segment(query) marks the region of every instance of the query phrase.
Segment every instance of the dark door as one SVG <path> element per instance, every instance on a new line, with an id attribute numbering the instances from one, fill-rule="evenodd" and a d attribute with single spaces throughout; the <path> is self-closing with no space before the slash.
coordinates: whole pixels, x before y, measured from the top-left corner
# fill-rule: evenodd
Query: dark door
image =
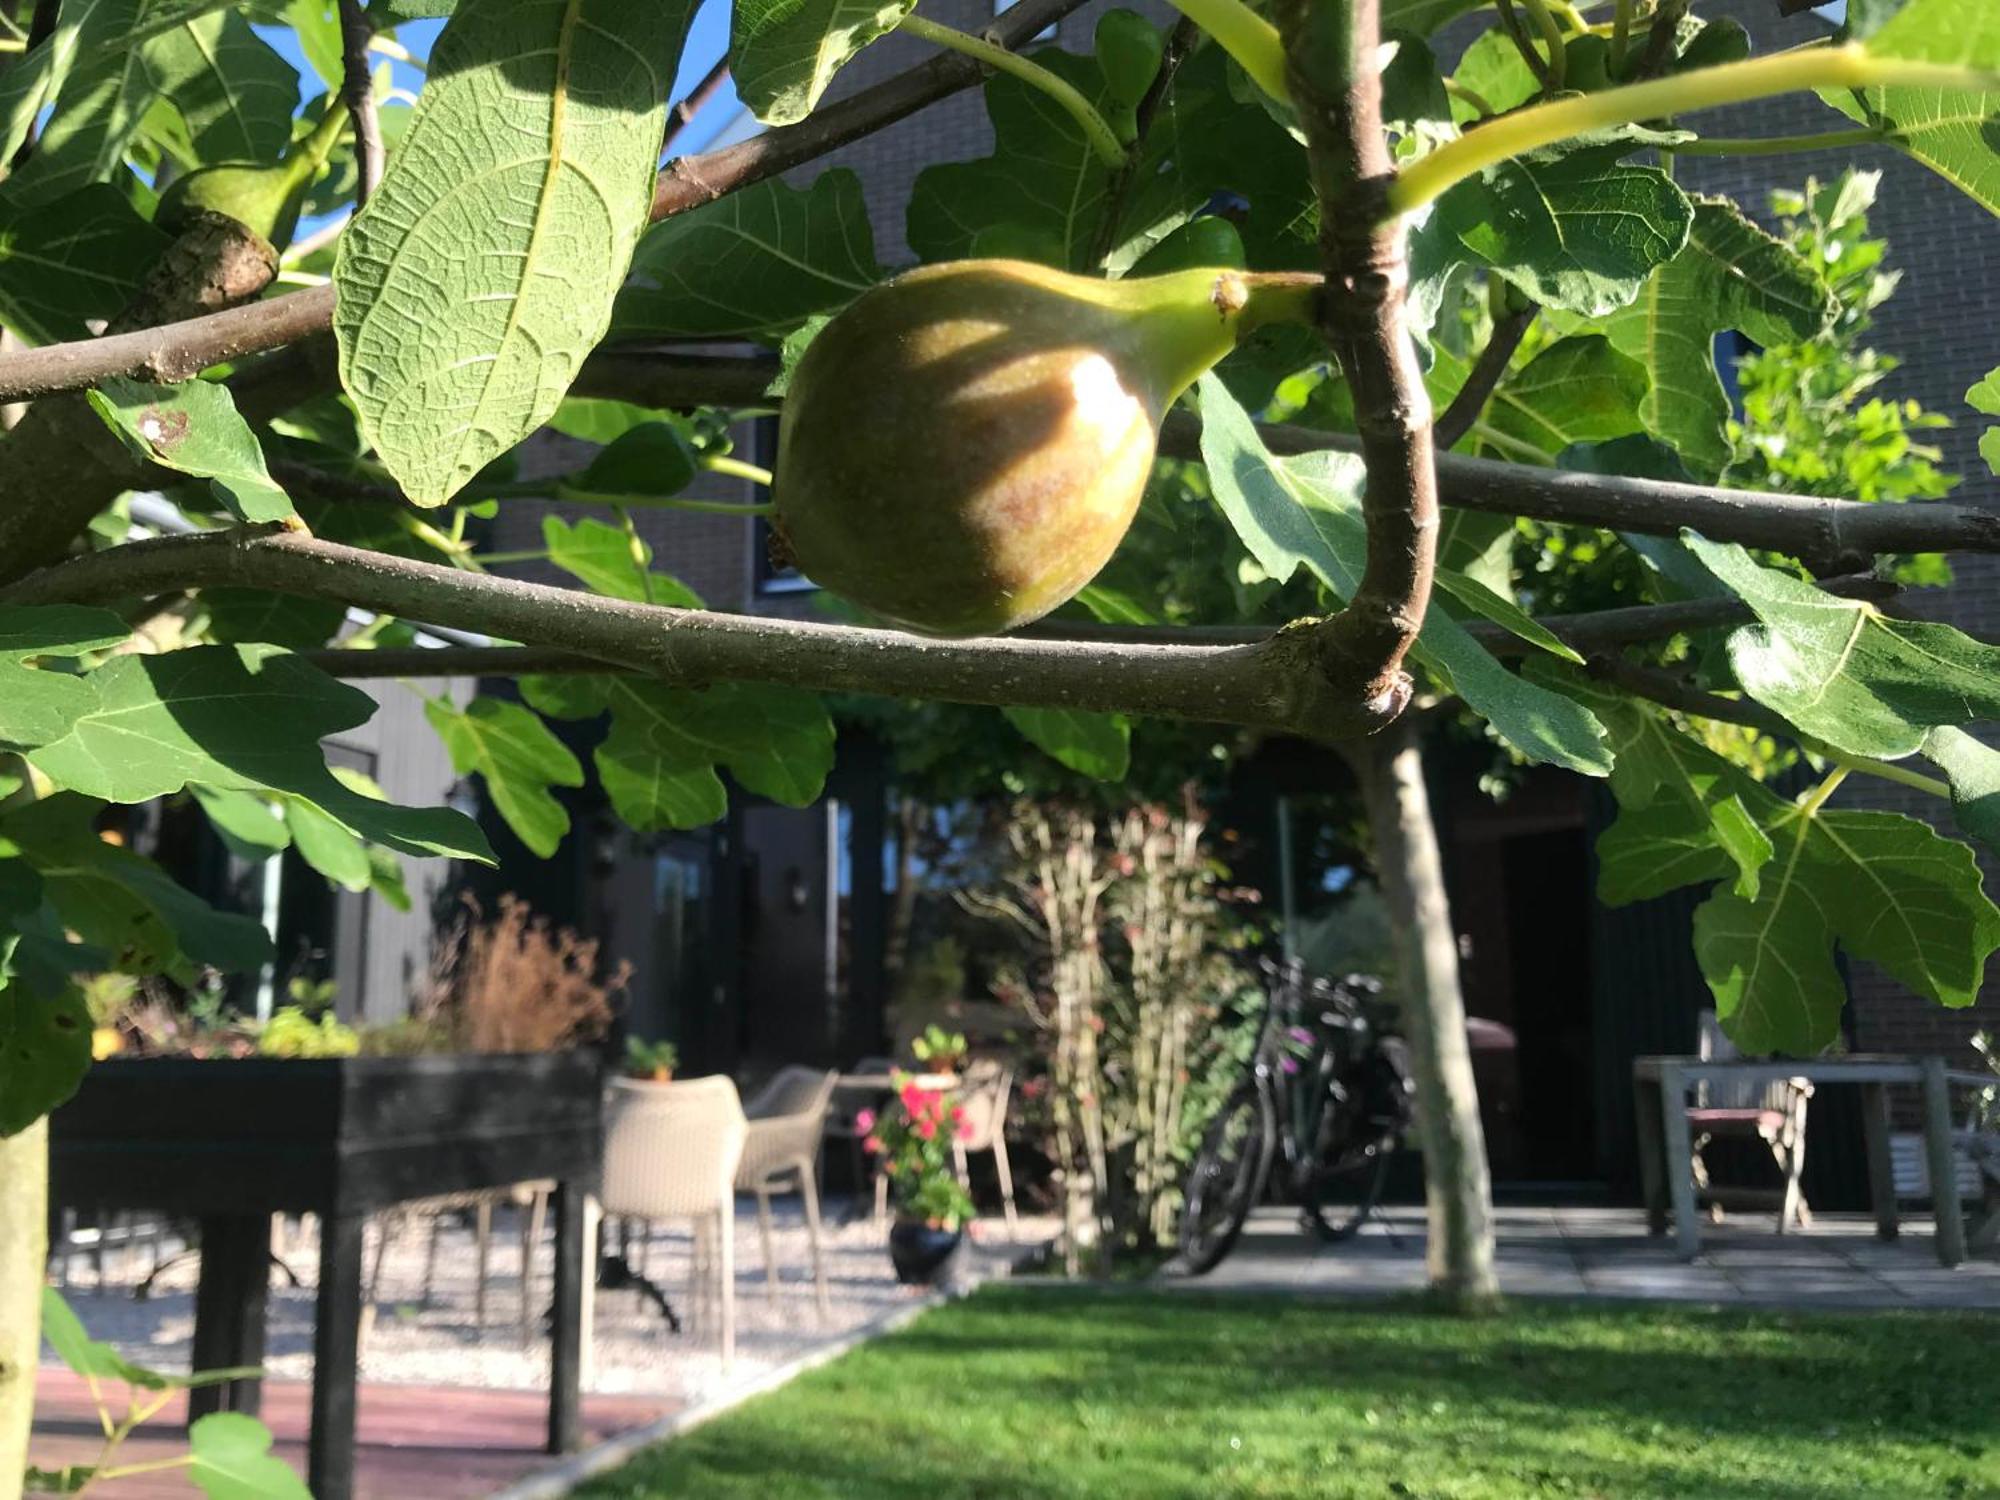
<path id="1" fill-rule="evenodd" d="M 1591 906 L 1588 853 L 1582 828 L 1520 834 L 1503 840 L 1517 1052 L 1520 1177 L 1542 1181 L 1579 1181 L 1597 1175 L 1589 931 Z"/>

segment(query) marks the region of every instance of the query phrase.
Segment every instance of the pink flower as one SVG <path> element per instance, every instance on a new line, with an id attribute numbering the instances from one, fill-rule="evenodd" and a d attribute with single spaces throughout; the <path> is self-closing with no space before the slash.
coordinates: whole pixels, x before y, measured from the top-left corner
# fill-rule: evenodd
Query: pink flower
<path id="1" fill-rule="evenodd" d="M 905 1110 L 914 1117 L 920 1113 L 927 1095 L 926 1091 L 919 1087 L 913 1079 L 903 1083 L 899 1092 L 899 1098 Z"/>
<path id="2" fill-rule="evenodd" d="M 863 1144 L 866 1151 L 871 1154 L 879 1154 L 885 1148 L 879 1135 L 870 1133 L 864 1140 Z"/>
<path id="3" fill-rule="evenodd" d="M 916 1121 L 915 1130 L 919 1137 L 927 1141 L 935 1138 L 938 1130 L 937 1120 L 926 1117 Z"/>
<path id="4" fill-rule="evenodd" d="M 975 1134 L 975 1129 L 970 1122 L 959 1120 L 956 1126 L 956 1136 L 961 1141 L 970 1141 Z"/>
<path id="5" fill-rule="evenodd" d="M 874 1111 L 869 1109 L 862 1109 L 855 1114 L 854 1121 L 854 1128 L 864 1135 L 868 1135 L 873 1131 L 876 1120 L 876 1115 Z"/>

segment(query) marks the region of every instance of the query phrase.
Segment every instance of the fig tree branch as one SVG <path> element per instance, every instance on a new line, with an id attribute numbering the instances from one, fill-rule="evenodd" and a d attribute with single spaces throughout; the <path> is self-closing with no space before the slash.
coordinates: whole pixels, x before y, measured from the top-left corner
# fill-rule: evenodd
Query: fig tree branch
<path id="1" fill-rule="evenodd" d="M 357 174 L 355 190 L 355 206 L 364 205 L 381 179 L 386 156 L 372 82 L 368 52 L 373 26 L 360 0 L 338 0 L 343 70 L 341 94 L 348 107 L 354 130 Z"/>
<path id="2" fill-rule="evenodd" d="M 669 150 L 678 136 L 720 89 L 729 76 L 730 64 L 726 52 L 710 69 L 685 98 L 679 101 L 669 110 L 667 126 L 662 140 L 662 151 Z"/>
<path id="3" fill-rule="evenodd" d="M 164 384 L 186 379 L 217 363 L 281 347 L 330 329 L 335 293 L 328 285 L 126 335 L 58 344 L 0 355 L 0 403 L 83 389 L 118 376 Z M 674 159 L 658 175 L 650 217 L 657 220 L 707 204 L 733 191 L 790 170 L 895 123 L 934 102 L 980 82 L 984 65 L 959 53 L 941 53 L 921 65 L 817 111 L 796 125 L 777 128 L 717 150 Z M 996 21 L 992 32 L 1008 47 L 1017 47 L 1079 7 L 1083 0 L 1021 0 Z"/>
<path id="4" fill-rule="evenodd" d="M 1507 312 L 1497 322 L 1465 382 L 1434 426 L 1434 445 L 1441 455 L 1455 446 L 1473 427 L 1507 370 L 1526 333 L 1539 315 L 1539 308 L 1530 306 Z"/>
<path id="5" fill-rule="evenodd" d="M 1035 639 L 939 640 L 890 631 L 647 606 L 588 593 L 447 568 L 286 532 L 241 531 L 155 539 L 127 544 L 63 562 L 0 592 L 5 603 L 101 602 L 211 586 L 250 586 L 296 597 L 330 600 L 408 620 L 487 633 L 692 686 L 739 679 L 801 688 L 984 704 L 1084 709 L 1243 725 L 1331 741 L 1364 734 L 1380 723 L 1368 704 L 1336 693 L 1317 666 L 1309 630 L 1291 629 L 1249 646 L 1123 646 Z"/>
<path id="6" fill-rule="evenodd" d="M 1362 504 L 1368 540 L 1363 574 L 1346 608 L 1314 630 L 1323 671 L 1344 697 L 1352 684 L 1387 724 L 1406 708 L 1413 687 L 1402 661 L 1414 642 L 1429 603 L 1439 525 L 1431 408 L 1405 314 L 1408 274 L 1403 221 L 1384 207 L 1397 176 L 1384 128 L 1382 106 L 1380 0 L 1282 0 L 1275 11 L 1285 46 L 1289 91 L 1307 140 L 1309 169 L 1320 217 L 1320 259 L 1326 275 L 1319 324 L 1348 381 L 1367 475 Z"/>
<path id="7" fill-rule="evenodd" d="M 599 659 L 547 646 L 485 646 L 477 647 L 359 649 L 336 647 L 302 653 L 309 661 L 334 676 L 349 679 L 424 677 L 516 677 L 532 674 L 598 673 L 616 669 Z M 1608 652 L 1690 631 L 1747 623 L 1754 617 L 1748 606 L 1735 599 L 1714 599 L 1544 617 L 1539 622 L 1584 654 Z M 1126 648 L 1256 646 L 1279 635 L 1281 627 L 1252 625 L 1132 626 L 1049 619 L 1015 633 L 1007 639 L 1120 646 Z M 1467 623 L 1466 631 L 1497 656 L 1535 655 L 1542 649 L 1487 621 Z M 1834 581 L 1829 590 L 1845 596 L 1884 600 L 1897 593 L 1893 585 L 1867 578 Z"/>

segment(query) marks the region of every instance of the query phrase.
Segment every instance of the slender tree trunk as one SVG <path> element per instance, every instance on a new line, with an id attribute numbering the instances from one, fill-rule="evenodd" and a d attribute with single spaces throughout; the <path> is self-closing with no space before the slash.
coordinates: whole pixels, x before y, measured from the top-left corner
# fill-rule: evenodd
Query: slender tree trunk
<path id="1" fill-rule="evenodd" d="M 46 1265 L 47 1171 L 47 1123 L 45 1117 L 16 1134 L 0 1138 L 0 1500 L 20 1500 L 33 1407 L 40 1338 L 40 1303 Z"/>
<path id="2" fill-rule="evenodd" d="M 1469 1046 L 1456 943 L 1424 776 L 1419 731 L 1405 720 L 1346 749 L 1361 784 L 1374 845 L 1378 882 L 1388 905 L 1397 940 L 1404 1026 L 1417 1093 L 1417 1127 L 1424 1156 L 1428 1225 L 1428 1270 L 1432 1292 L 1451 1307 L 1472 1311 L 1497 1301 L 1490 1176 Z"/>

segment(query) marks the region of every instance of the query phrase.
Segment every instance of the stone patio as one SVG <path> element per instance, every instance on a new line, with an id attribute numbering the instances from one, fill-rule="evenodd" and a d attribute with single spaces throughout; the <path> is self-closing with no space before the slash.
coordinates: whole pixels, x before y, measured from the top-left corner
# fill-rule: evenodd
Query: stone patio
<path id="1" fill-rule="evenodd" d="M 1703 1251 L 1693 1263 L 1679 1260 L 1670 1238 L 1650 1236 L 1637 1208 L 1504 1206 L 1497 1209 L 1501 1282 L 1508 1295 L 1667 1300 L 1705 1304 L 1840 1308 L 1961 1308 L 2000 1310 L 2000 1259 L 1989 1253 L 1948 1271 L 1935 1260 L 1929 1221 L 1906 1222 L 1898 1240 L 1879 1241 L 1869 1215 L 1820 1214 L 1809 1231 L 1776 1236 L 1769 1216 L 1731 1215 L 1723 1225 L 1704 1224 Z M 1327 1247 L 1299 1230 L 1292 1210 L 1259 1209 L 1232 1255 L 1206 1277 L 1169 1280 L 1162 1285 L 1190 1291 L 1232 1290 L 1369 1296 L 1413 1292 L 1424 1286 L 1424 1227 L 1420 1206 L 1389 1207 L 1350 1242 Z"/>

